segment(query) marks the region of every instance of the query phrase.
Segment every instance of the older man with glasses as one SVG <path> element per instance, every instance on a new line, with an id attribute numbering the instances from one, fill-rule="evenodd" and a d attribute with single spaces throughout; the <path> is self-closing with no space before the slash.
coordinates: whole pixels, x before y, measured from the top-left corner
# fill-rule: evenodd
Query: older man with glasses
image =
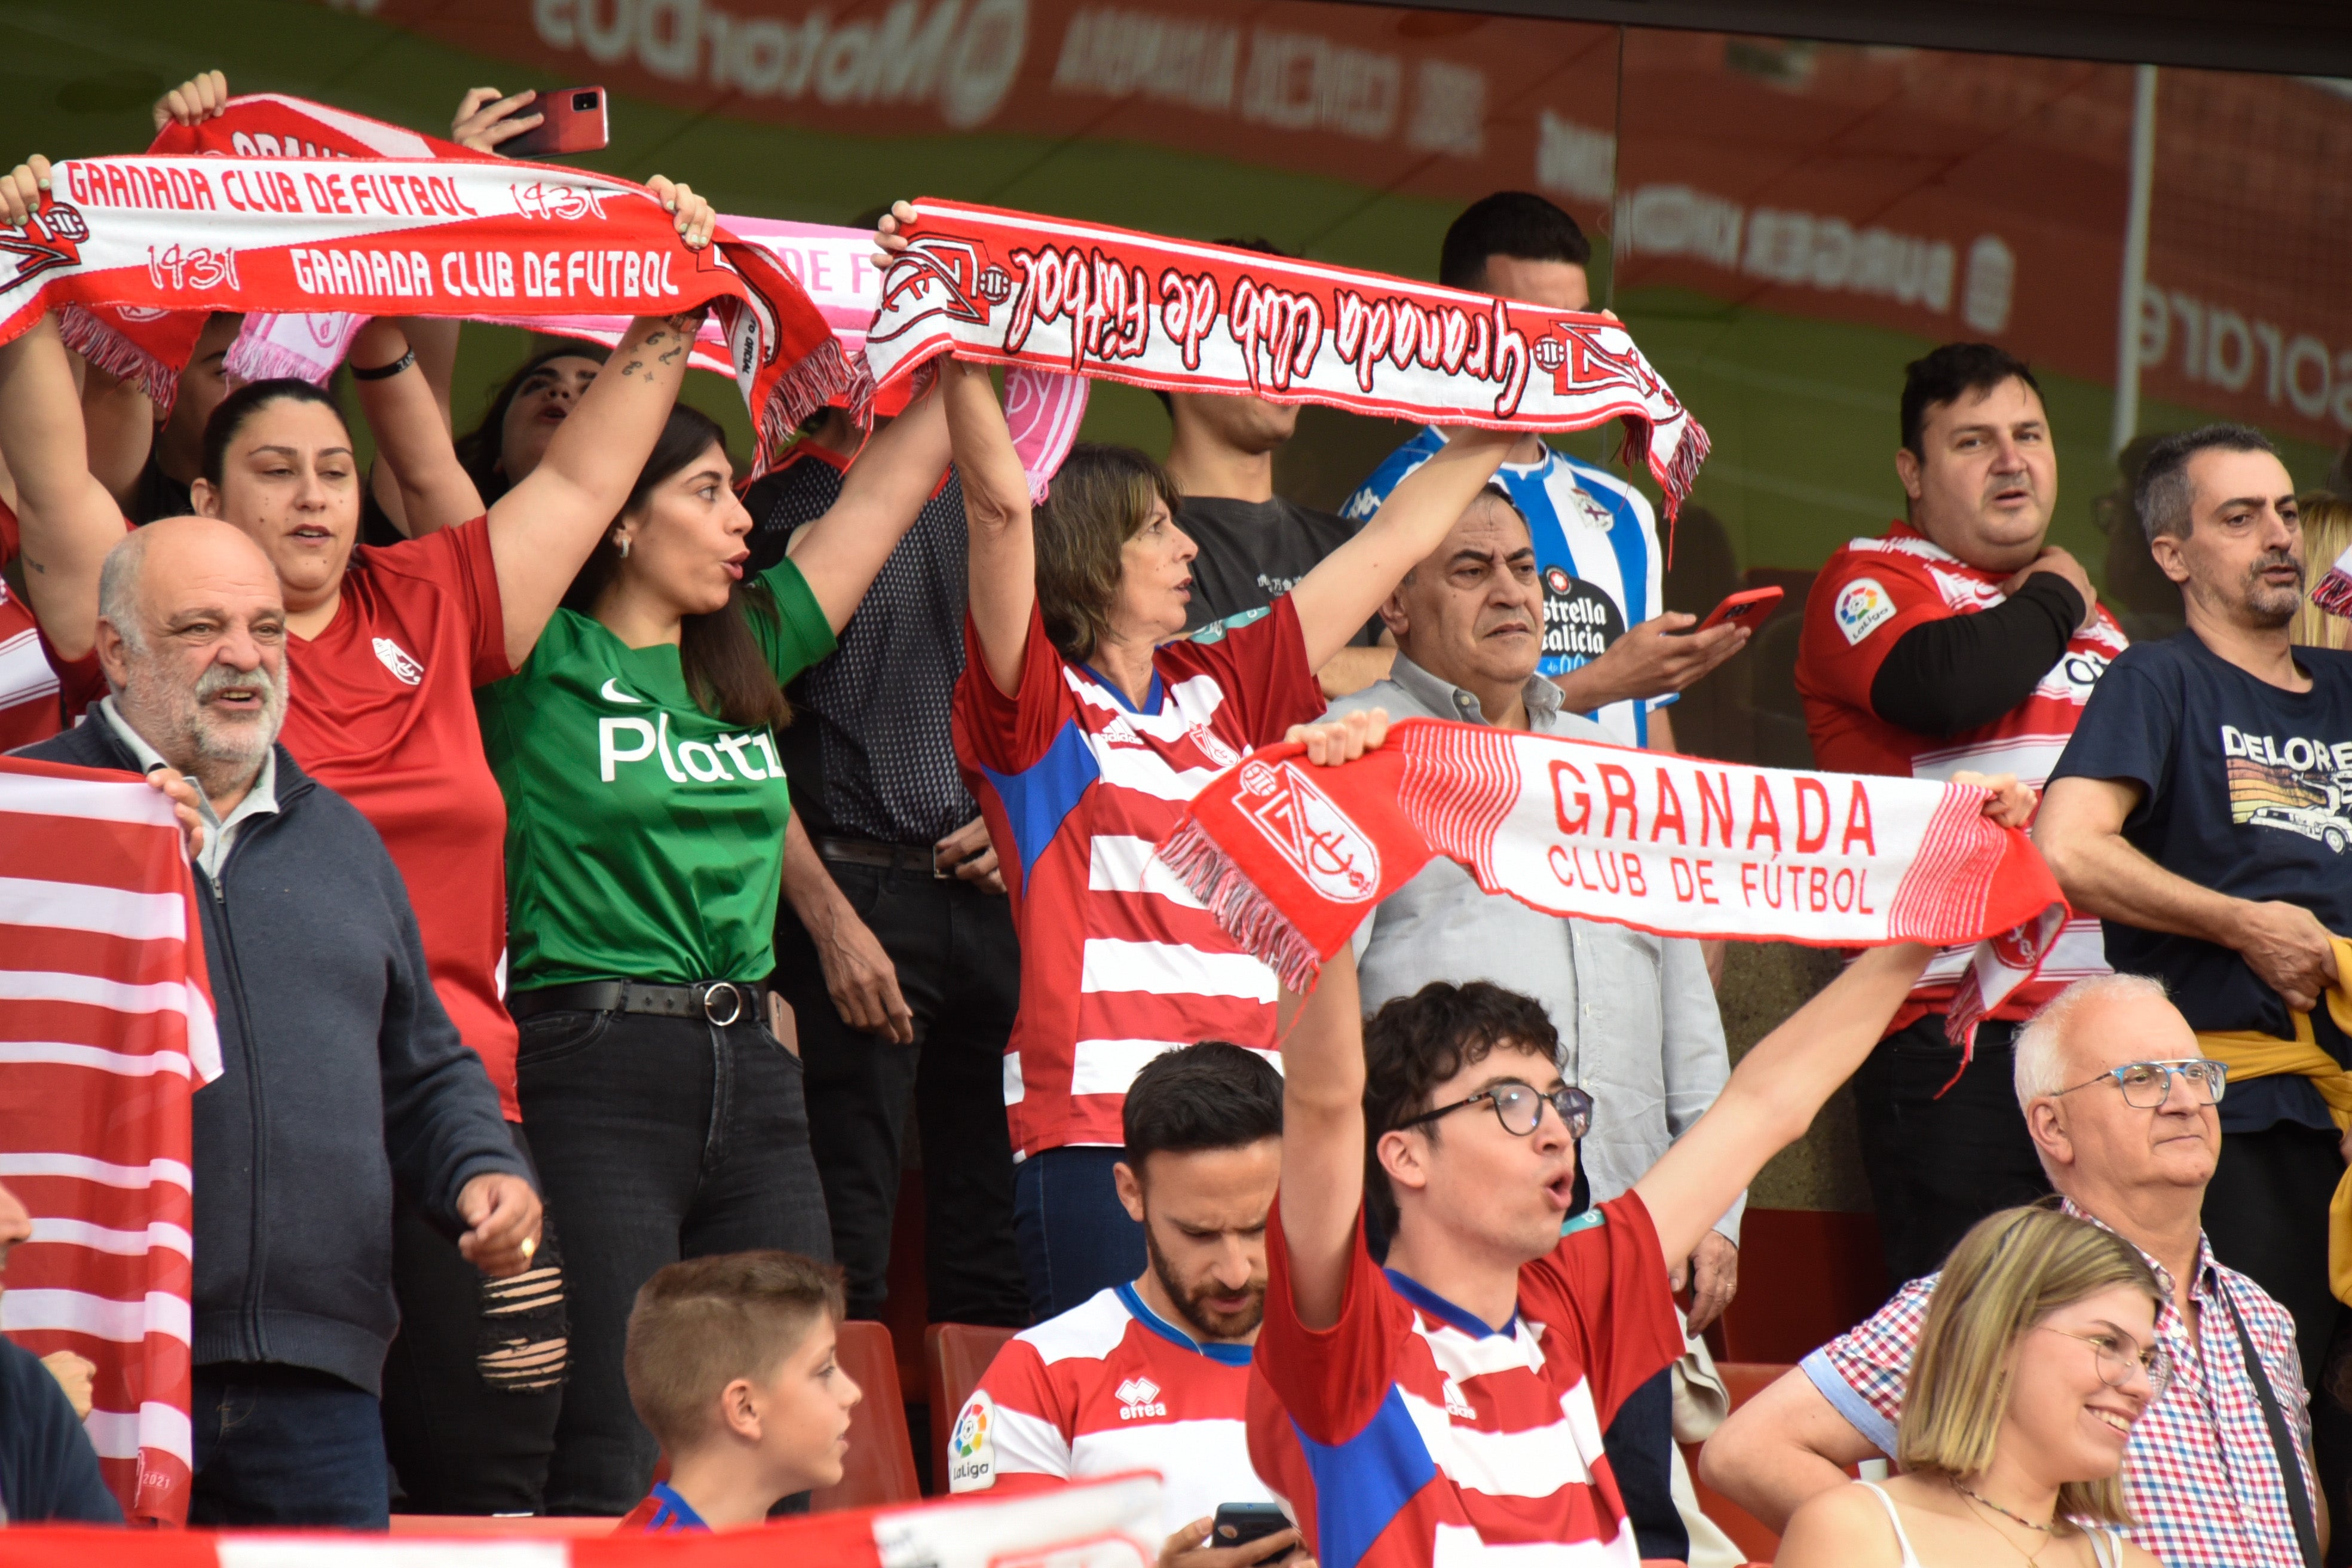
<path id="1" fill-rule="evenodd" d="M 2217 1107 L 2228 1084 L 2226 1065 L 2202 1056 L 2194 1035 L 2158 982 L 2133 975 L 2079 981 L 2048 1004 L 2016 1037 L 2015 1091 L 2042 1163 L 2067 1212 L 2113 1229 L 2139 1247 L 2168 1291 L 2144 1364 L 2159 1393 L 2130 1432 L 2123 1477 L 2135 1519 L 2131 1539 L 2168 1564 L 2319 1568 L 2319 1521 L 2310 1456 L 2310 1426 L 2293 1318 L 2252 1280 L 2217 1263 L 2201 1227 L 2200 1210 L 2221 1142 Z M 1846 1481 L 1846 1466 L 1892 1454 L 1910 1365 L 1937 1281 L 1933 1275 L 1908 1283 L 1879 1314 L 1827 1345 L 1732 1415 L 1705 1447 L 1699 1468 L 1706 1482 L 1778 1530 L 1808 1498 Z"/>

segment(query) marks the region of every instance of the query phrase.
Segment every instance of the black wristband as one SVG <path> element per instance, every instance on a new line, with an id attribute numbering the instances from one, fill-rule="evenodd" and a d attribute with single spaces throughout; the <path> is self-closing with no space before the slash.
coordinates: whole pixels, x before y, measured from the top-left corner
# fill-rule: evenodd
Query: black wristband
<path id="1" fill-rule="evenodd" d="M 368 382 L 388 379 L 404 372 L 415 363 L 415 350 L 411 347 L 394 362 L 379 367 L 365 368 L 353 364 L 348 365 L 355 380 Z"/>

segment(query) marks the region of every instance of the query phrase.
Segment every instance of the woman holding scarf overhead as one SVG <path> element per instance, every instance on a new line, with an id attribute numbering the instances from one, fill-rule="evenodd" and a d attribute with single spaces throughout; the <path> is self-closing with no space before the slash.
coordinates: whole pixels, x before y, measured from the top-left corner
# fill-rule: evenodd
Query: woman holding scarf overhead
<path id="1" fill-rule="evenodd" d="M 361 489 L 352 437 L 332 401 L 305 381 L 265 381 L 237 389 L 207 422 L 194 505 L 248 531 L 277 566 L 288 605 L 292 696 L 282 739 L 305 769 L 351 800 L 380 832 L 410 889 L 436 994 L 499 1089 L 510 1126 L 520 1119 L 514 1075 L 515 1028 L 499 998 L 506 937 L 503 804 L 483 752 L 471 696 L 526 661 L 571 582 L 633 487 L 674 405 L 698 315 L 636 320 L 620 347 L 634 374 L 600 375 L 549 441 L 543 461 L 487 511 L 447 483 L 448 436 L 395 323 L 379 320 L 362 332 L 350 359 L 374 435 L 423 505 L 456 506 L 455 526 L 391 547 L 357 549 Z M 393 1455 L 413 1503 L 449 1511 L 531 1511 L 539 1508 L 564 1364 L 562 1282 L 551 1266 L 489 1286 L 444 1237 L 404 1224 L 394 1267 L 404 1322 L 386 1402 L 415 1407 L 423 1436 Z M 89 471 L 70 360 L 50 320 L 0 348 L 0 449 L 18 484 L 27 596 L 54 654 L 69 662 L 92 659 L 99 565 L 127 525 L 115 501 Z M 688 248 L 708 245 L 715 218 L 707 201 L 657 176 L 650 184 Z M 38 207 L 47 165 L 36 158 L 0 181 L 0 222 L 19 226 Z"/>
<path id="2" fill-rule="evenodd" d="M 635 1292 L 660 1268 L 679 1258 L 764 1247 L 829 1256 L 829 1229 L 808 1136 L 799 1063 L 768 1031 L 766 989 L 791 795 L 769 731 L 789 720 L 782 686 L 833 649 L 835 636 L 940 479 L 949 453 L 938 397 L 920 400 L 866 447 L 831 511 L 798 533 L 785 560 L 746 581 L 751 520 L 731 490 L 732 468 L 719 426 L 692 408 L 678 408 L 535 651 L 515 675 L 479 694 L 484 741 L 508 804 L 512 951 L 509 1003 L 522 1027 L 519 1081 L 551 1207 L 566 1229 L 573 1361 L 547 1495 L 551 1512 L 624 1513 L 650 1484 L 656 1446 L 634 1415 L 621 1366 Z"/>
<path id="3" fill-rule="evenodd" d="M 1013 898 L 1023 958 L 1022 1003 L 1007 1053 L 1005 1091 L 1016 1156 L 1016 1233 L 1035 1313 L 1051 1316 L 1143 1272 L 1143 1230 L 1121 1207 L 1113 1186 L 1126 1086 L 1151 1056 L 1206 1037 L 1274 1050 L 1276 977 L 1224 935 L 1196 901 L 1149 868 L 1153 850 L 1195 791 L 1243 753 L 1319 716 L 1326 706 L 1314 672 L 1353 637 L 1488 482 L 1515 434 L 1467 429 L 1398 490 L 1365 528 L 1270 606 L 1185 636 L 1194 546 L 1172 520 L 1181 497 L 1160 466 L 1132 449 L 1079 443 L 1054 477 L 1045 504 L 1033 509 L 1030 487 L 984 366 L 938 361 L 971 528 L 967 667 L 956 693 L 955 740 L 968 785 L 982 804 Z M 886 251 L 904 247 L 895 229 L 913 216 L 903 203 L 879 226 Z"/>

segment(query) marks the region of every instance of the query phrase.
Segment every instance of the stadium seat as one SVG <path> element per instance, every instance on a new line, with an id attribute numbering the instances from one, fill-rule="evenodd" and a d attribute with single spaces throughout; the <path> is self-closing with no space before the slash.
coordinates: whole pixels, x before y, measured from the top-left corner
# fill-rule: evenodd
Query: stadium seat
<path id="1" fill-rule="evenodd" d="M 930 1324 L 925 1331 L 928 1394 L 934 1458 L 934 1493 L 943 1495 L 949 1491 L 949 1450 L 956 1416 L 1000 1349 L 1016 1331 L 1009 1329 L 955 1323 Z"/>
<path id="2" fill-rule="evenodd" d="M 853 1410 L 844 1479 L 838 1485 L 816 1490 L 811 1500 L 812 1512 L 915 1501 L 920 1496 L 892 1340 L 888 1329 L 877 1321 L 850 1321 L 840 1324 L 836 1363 L 861 1388 L 864 1396 Z"/>
<path id="3" fill-rule="evenodd" d="M 1702 1510 L 1755 1563 L 1769 1563 L 1778 1551 L 1779 1536 L 1751 1515 L 1706 1486 L 1698 1474 L 1698 1445 L 1685 1445 L 1684 1453 L 1690 1468 L 1692 1484 Z M 1755 1363 L 1718 1362 L 1715 1369 L 1723 1382 L 1734 1411 L 1792 1368 L 1788 1365 Z"/>

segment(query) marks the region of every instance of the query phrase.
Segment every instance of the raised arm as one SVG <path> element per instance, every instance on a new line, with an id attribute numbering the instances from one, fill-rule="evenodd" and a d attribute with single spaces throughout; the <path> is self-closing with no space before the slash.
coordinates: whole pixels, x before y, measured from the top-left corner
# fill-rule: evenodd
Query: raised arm
<path id="1" fill-rule="evenodd" d="M 499 579 L 510 663 L 520 666 L 599 538 L 619 514 L 663 429 L 679 391 L 704 311 L 698 309 L 673 316 L 637 318 L 552 439 L 541 462 L 489 510 L 489 541 Z M 676 216 L 675 227 L 691 250 L 708 245 L 716 217 L 711 205 L 687 187 L 655 176 L 647 187 Z"/>
<path id="2" fill-rule="evenodd" d="M 1306 998 L 1282 1047 L 1284 1075 L 1284 1141 L 1279 1192 L 1282 1231 L 1300 1321 L 1311 1329 L 1326 1329 L 1338 1322 L 1349 1268 L 1350 1240 L 1363 1198 L 1365 1175 L 1364 1058 L 1360 990 L 1353 944 L 1345 944 L 1323 967 L 1316 991 Z"/>
<path id="3" fill-rule="evenodd" d="M 2125 822 L 2142 796 L 2140 786 L 2130 781 L 2069 776 L 2051 783 L 2034 827 L 2034 837 L 2076 910 L 2153 931 L 2198 938 L 2237 951 L 2260 979 L 2299 1011 L 2310 1011 L 2338 975 L 2335 949 L 2327 930 L 2309 910 L 2292 902 L 2243 900 L 2201 886 L 2166 869 L 2123 837 Z"/>
<path id="4" fill-rule="evenodd" d="M 1748 1052 L 1733 1071 L 1715 1103 L 1635 1184 L 1655 1224 L 1663 1254 L 1670 1259 L 1685 1258 L 1771 1156 L 1803 1135 L 1830 1095 L 1859 1068 L 1931 956 L 1932 949 L 1914 942 L 1864 951 L 1842 974 Z"/>
<path id="5" fill-rule="evenodd" d="M 838 500 L 821 518 L 794 533 L 787 549 L 837 634 L 856 611 L 878 571 L 938 486 L 946 467 L 950 439 L 940 397 L 935 391 L 916 402 L 868 443 L 849 468 Z"/>
<path id="6" fill-rule="evenodd" d="M 381 369 L 414 353 L 411 363 L 436 410 L 443 440 L 423 449 L 426 461 L 436 461 L 454 434 L 452 389 L 457 346 L 464 322 L 451 318 L 407 318 L 392 324 L 403 341 L 397 343 L 365 328 L 354 342 L 351 361 L 363 368 Z M 404 537 L 414 538 L 482 514 L 478 492 L 469 482 L 462 498 L 455 494 L 420 513 L 414 506 L 381 432 L 377 435 L 377 453 L 368 477 L 369 493 Z M 373 429 L 379 423 L 370 394 L 387 392 L 400 398 L 404 416 L 415 396 L 413 387 L 384 388 L 381 382 L 353 380 Z M 387 380 L 406 382 L 411 378 L 406 369 Z M 437 481 L 446 487 L 449 479 L 441 475 Z"/>
<path id="7" fill-rule="evenodd" d="M 1035 595 L 1035 552 L 1028 485 L 987 369 L 944 357 L 939 363 L 946 424 L 965 500 L 969 529 L 969 605 L 988 673 L 1002 693 L 1017 691 Z"/>
<path id="8" fill-rule="evenodd" d="M 51 320 L 45 318 L 0 350 L 0 454 L 16 483 L 26 597 L 58 657 L 79 659 L 94 646 L 100 568 L 109 550 L 124 536 L 123 516 L 114 498 L 89 470 L 83 416 L 67 352 Z"/>
<path id="9" fill-rule="evenodd" d="M 1455 521 L 1492 478 L 1520 433 L 1471 427 L 1453 430 L 1442 449 L 1402 481 L 1360 531 L 1318 564 L 1292 591 L 1311 667 L 1320 668 L 1361 629 L 1408 572 L 1438 548 Z"/>
<path id="10" fill-rule="evenodd" d="M 398 374 L 353 381 L 377 450 L 378 479 L 389 472 L 398 501 L 385 509 L 412 538 L 467 521 L 485 511 L 477 486 L 455 456 L 445 405 L 426 371 L 422 345 L 413 342 L 407 323 L 389 317 L 371 320 L 355 337 L 349 357 L 352 365 L 374 372 L 403 364 Z M 501 586 L 505 593 L 505 562 L 500 560 Z M 514 610 L 509 602 L 509 626 Z"/>

